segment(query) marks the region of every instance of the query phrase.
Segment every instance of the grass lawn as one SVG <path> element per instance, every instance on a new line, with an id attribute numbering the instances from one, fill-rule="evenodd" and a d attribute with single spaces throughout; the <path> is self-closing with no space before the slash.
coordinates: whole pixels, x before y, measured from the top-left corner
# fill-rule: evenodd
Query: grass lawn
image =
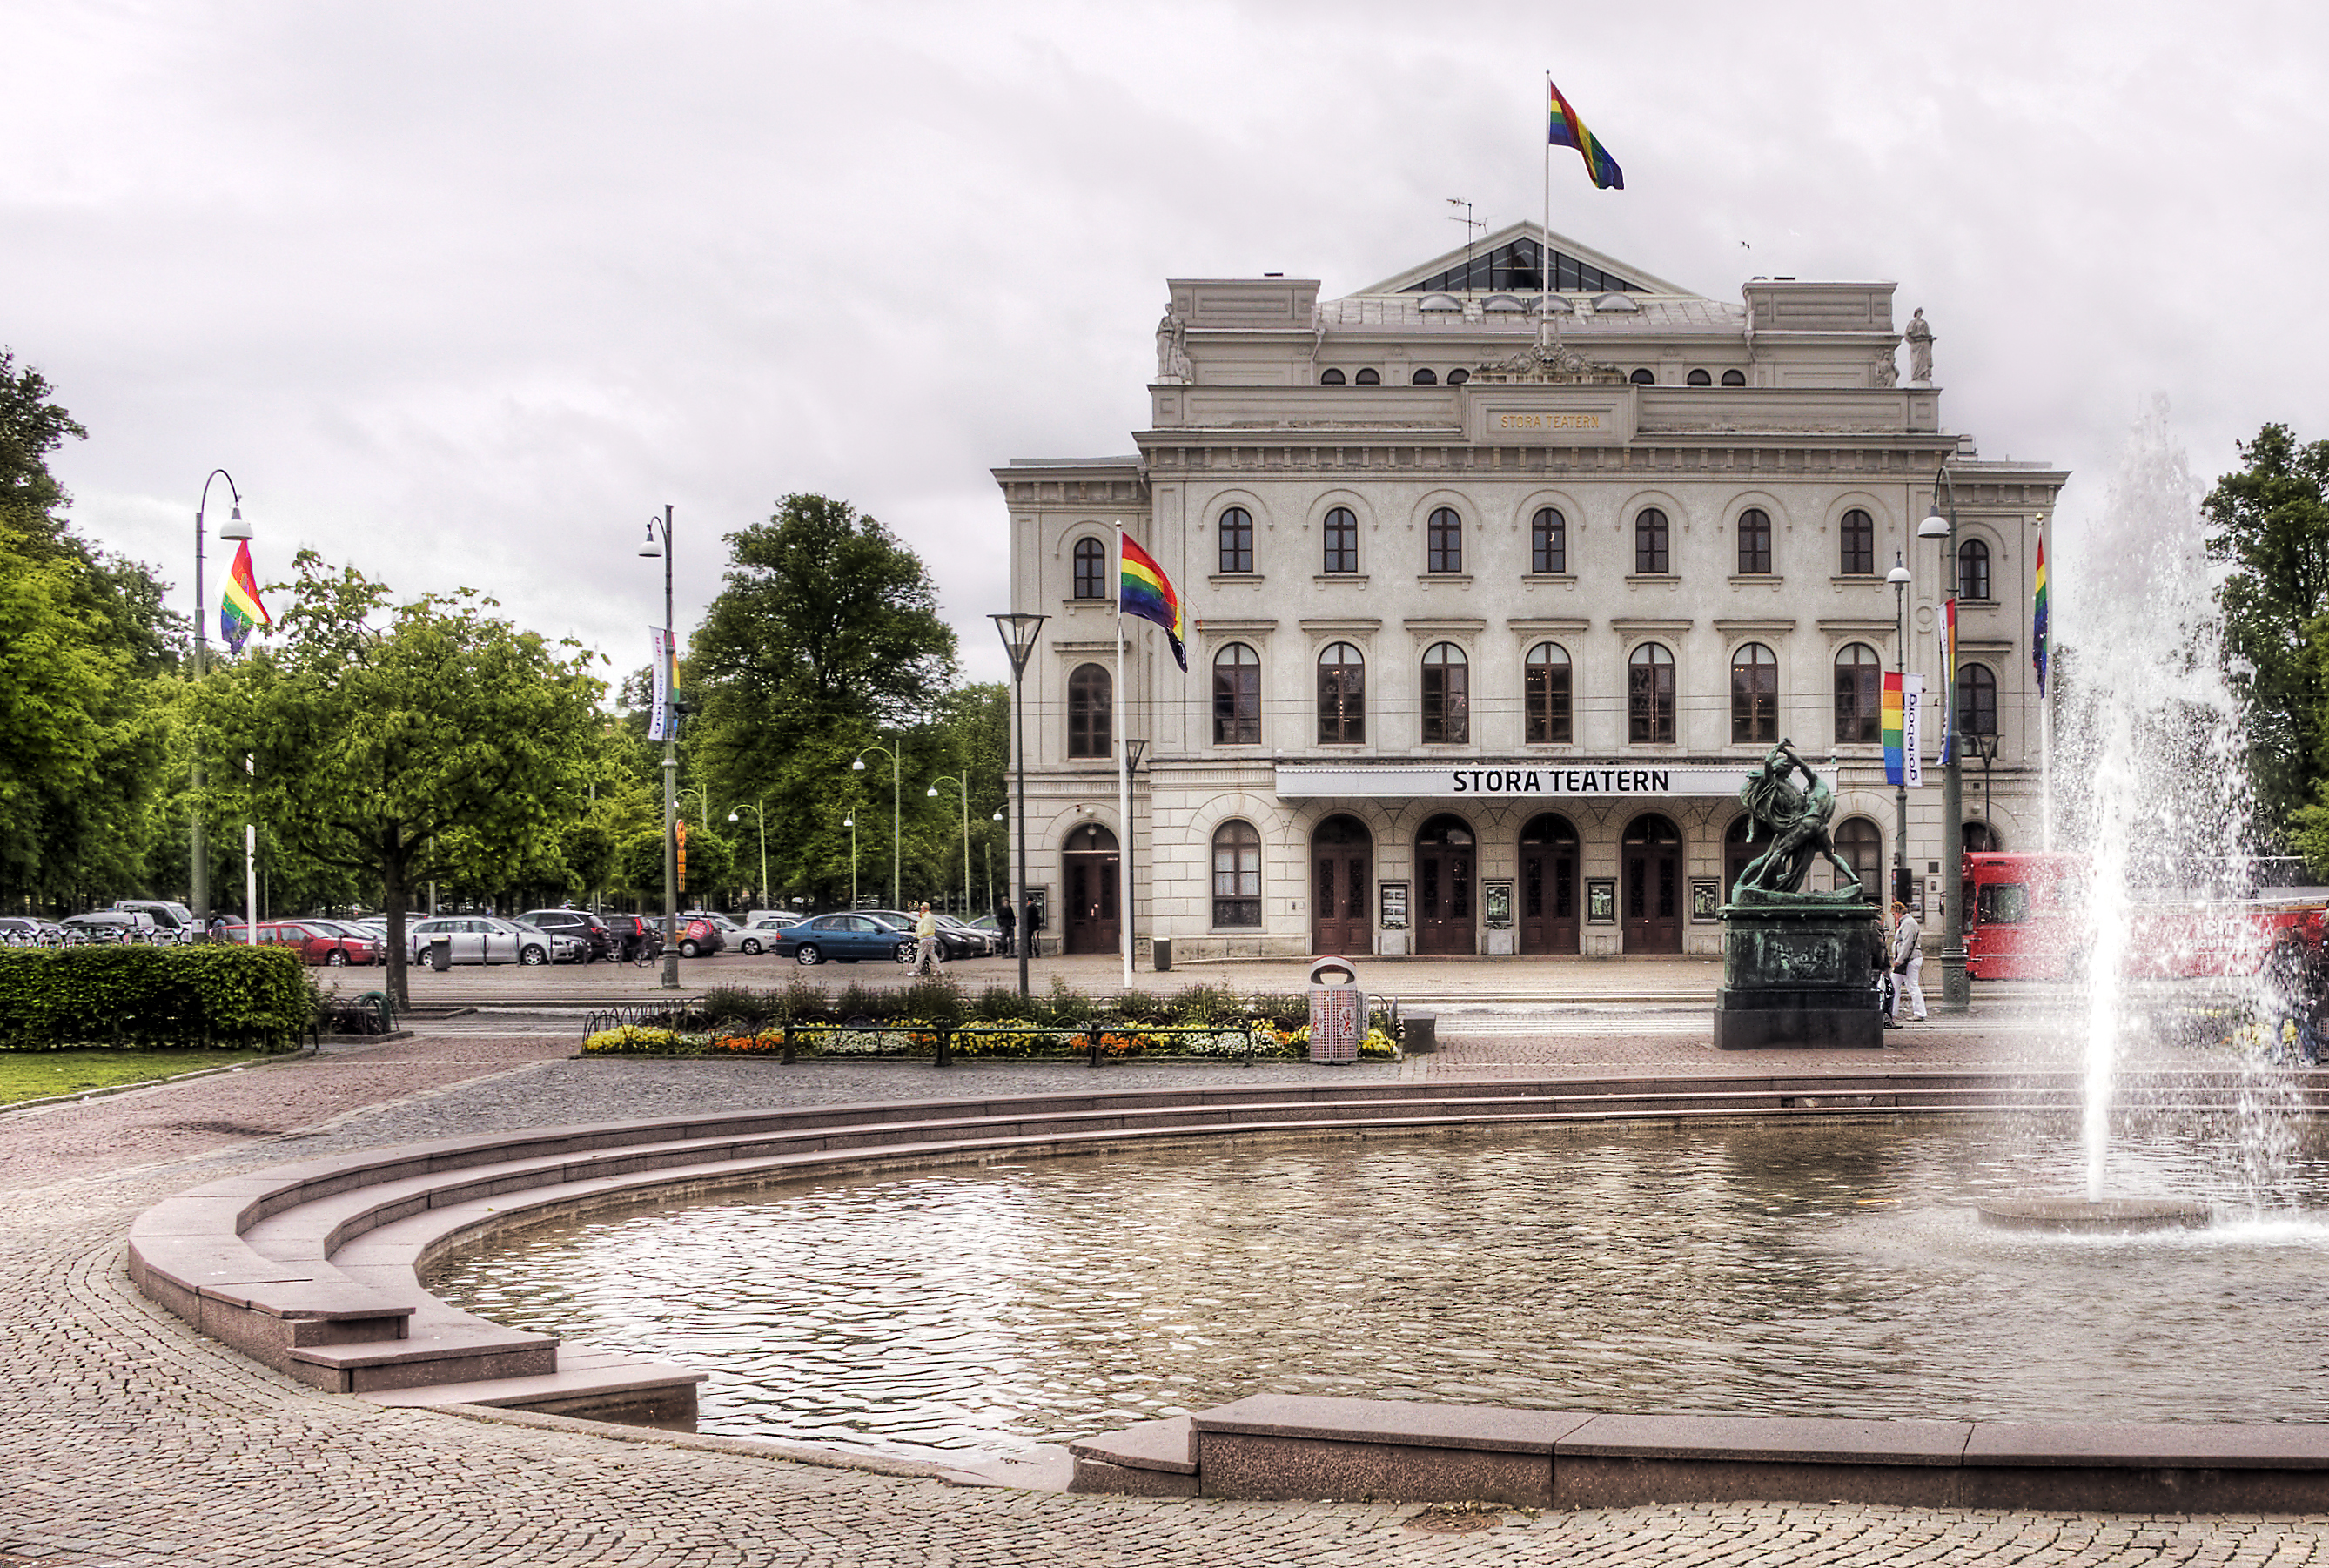
<path id="1" fill-rule="evenodd" d="M 156 1080 L 191 1071 L 259 1059 L 260 1052 L 183 1048 L 145 1050 L 97 1048 L 33 1051 L 0 1051 L 0 1105 L 44 1097 Z"/>

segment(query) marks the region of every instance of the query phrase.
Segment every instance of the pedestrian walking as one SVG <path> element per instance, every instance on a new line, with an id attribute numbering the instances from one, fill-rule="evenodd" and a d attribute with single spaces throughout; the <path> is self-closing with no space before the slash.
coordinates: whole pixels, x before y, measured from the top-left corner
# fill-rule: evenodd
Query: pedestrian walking
<path id="1" fill-rule="evenodd" d="M 1891 906 L 1895 923 L 1891 952 L 1891 970 L 1895 978 L 1891 1012 L 1886 1027 L 1902 1028 L 1901 1012 L 1904 1000 L 1912 1007 L 1914 1019 L 1924 1022 L 1928 1015 L 1920 985 L 1921 956 L 1921 926 L 1904 903 L 1896 901 Z"/>
<path id="2" fill-rule="evenodd" d="M 214 943 L 221 943 L 228 940 L 229 929 L 228 922 L 222 913 L 215 913 L 210 924 L 209 934 L 210 940 Z"/>
<path id="3" fill-rule="evenodd" d="M 1012 906 L 1006 899 L 995 907 L 995 914 L 1001 943 L 1001 954 L 1008 956 L 1014 953 L 1015 916 Z"/>
<path id="4" fill-rule="evenodd" d="M 919 906 L 915 930 L 918 944 L 912 972 L 918 976 L 925 972 L 944 973 L 943 957 L 937 920 L 929 903 L 924 902 Z"/>
<path id="5" fill-rule="evenodd" d="M 1027 944 L 1027 954 L 1030 958 L 1040 956 L 1040 934 L 1044 925 L 1042 906 L 1039 899 L 1030 897 L 1026 901 L 1022 931 Z"/>

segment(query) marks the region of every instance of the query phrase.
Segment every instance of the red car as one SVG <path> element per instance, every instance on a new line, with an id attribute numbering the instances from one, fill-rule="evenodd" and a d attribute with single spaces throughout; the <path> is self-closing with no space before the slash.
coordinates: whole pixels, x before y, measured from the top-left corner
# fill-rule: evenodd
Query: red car
<path id="1" fill-rule="evenodd" d="M 294 921 L 263 922 L 259 928 L 259 943 L 297 946 L 306 962 L 312 965 L 344 966 L 351 964 L 367 965 L 381 962 L 380 945 L 370 939 L 353 936 L 322 925 Z"/>

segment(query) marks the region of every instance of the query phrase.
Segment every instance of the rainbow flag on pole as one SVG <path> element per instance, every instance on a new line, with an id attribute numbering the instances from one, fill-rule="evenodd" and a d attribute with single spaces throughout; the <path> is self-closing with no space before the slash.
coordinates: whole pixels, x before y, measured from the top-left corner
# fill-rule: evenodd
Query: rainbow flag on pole
<path id="1" fill-rule="evenodd" d="M 1919 733 L 1919 709 L 1922 695 L 1923 677 L 1893 671 L 1884 673 L 1881 711 L 1881 728 L 1888 783 L 1897 786 L 1921 787 L 1921 747 Z"/>
<path id="2" fill-rule="evenodd" d="M 1127 535 L 1119 530 L 1120 552 L 1119 614 L 1148 619 L 1164 629 L 1174 655 L 1184 674 L 1188 669 L 1183 643 L 1184 625 L 1182 606 L 1173 586 L 1160 566 Z"/>
<path id="3" fill-rule="evenodd" d="M 1598 139 L 1587 129 L 1548 74 L 1549 109 L 1549 145 L 1574 148 L 1581 154 L 1594 184 L 1600 189 L 1624 189 L 1623 171 Z"/>
<path id="4" fill-rule="evenodd" d="M 271 619 L 259 599 L 248 540 L 240 542 L 222 594 L 220 614 L 220 632 L 231 653 L 239 653 L 255 623 L 272 626 Z"/>
<path id="5" fill-rule="evenodd" d="M 2049 596 L 2042 537 L 2038 545 L 2035 569 L 2033 605 L 2032 655 L 2038 692 L 2041 698 L 2045 695 L 2048 670 Z"/>

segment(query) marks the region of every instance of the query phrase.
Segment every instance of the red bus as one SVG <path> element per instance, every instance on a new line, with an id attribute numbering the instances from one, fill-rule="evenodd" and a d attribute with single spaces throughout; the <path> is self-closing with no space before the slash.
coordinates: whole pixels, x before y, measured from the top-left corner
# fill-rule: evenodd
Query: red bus
<path id="1" fill-rule="evenodd" d="M 2089 865 L 2079 853 L 1966 853 L 1962 879 L 1968 976 L 1975 979 L 2065 979 L 2082 973 L 2087 957 L 2085 900 Z M 2268 962 L 2315 963 L 2323 953 L 2329 888 L 2277 886 L 2256 888 L 2237 903 L 2211 903 L 2136 895 L 2127 969 L 2133 976 L 2173 978 L 2256 973 Z"/>

